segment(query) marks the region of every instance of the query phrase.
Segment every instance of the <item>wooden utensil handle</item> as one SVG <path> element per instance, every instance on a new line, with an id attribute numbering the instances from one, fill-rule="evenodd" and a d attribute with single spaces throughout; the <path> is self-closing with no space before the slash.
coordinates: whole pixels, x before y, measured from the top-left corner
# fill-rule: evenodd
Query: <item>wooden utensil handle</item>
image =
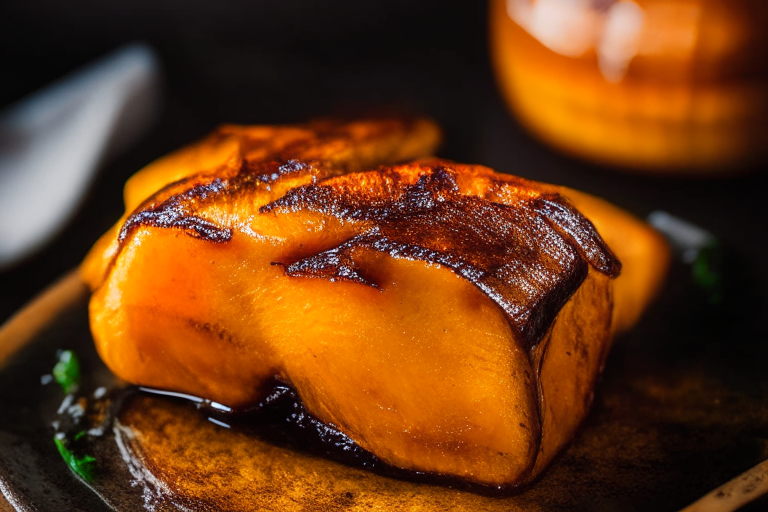
<path id="1" fill-rule="evenodd" d="M 761 463 L 712 491 L 679 512 L 732 512 L 768 493 L 768 460 Z"/>

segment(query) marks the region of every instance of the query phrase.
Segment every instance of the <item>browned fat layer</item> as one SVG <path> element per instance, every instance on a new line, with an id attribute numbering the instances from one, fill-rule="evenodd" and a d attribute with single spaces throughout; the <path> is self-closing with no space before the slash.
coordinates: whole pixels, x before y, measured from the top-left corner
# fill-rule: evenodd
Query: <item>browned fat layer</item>
<path id="1" fill-rule="evenodd" d="M 530 348 L 538 343 L 561 308 L 586 278 L 589 263 L 603 273 L 617 276 L 620 266 L 588 220 L 556 194 L 525 197 L 513 205 L 500 204 L 460 193 L 454 171 L 442 165 L 423 166 L 423 174 L 411 185 L 395 170 L 360 173 L 297 188 L 276 201 L 261 208 L 261 212 L 309 210 L 331 215 L 343 220 L 362 221 L 363 232 L 336 247 L 285 265 L 287 275 L 352 281 L 372 285 L 355 262 L 355 248 L 368 248 L 397 257 L 436 263 L 449 268 L 478 287 L 507 313 L 513 330 Z"/>

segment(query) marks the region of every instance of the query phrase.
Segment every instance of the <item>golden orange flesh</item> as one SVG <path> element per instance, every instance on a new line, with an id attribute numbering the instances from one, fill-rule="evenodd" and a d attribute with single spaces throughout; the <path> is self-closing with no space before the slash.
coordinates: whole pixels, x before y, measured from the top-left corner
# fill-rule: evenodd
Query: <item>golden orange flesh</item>
<path id="1" fill-rule="evenodd" d="M 427 122 L 394 123 L 385 129 L 375 121 L 357 130 L 337 124 L 332 135 L 305 137 L 300 144 L 274 151 L 264 130 L 230 129 L 233 150 L 220 150 L 218 135 L 167 160 L 185 164 L 155 164 L 132 179 L 125 198 L 150 195 L 99 242 L 82 266 L 93 291 L 90 308 L 92 330 L 100 356 L 117 375 L 132 383 L 193 394 L 239 409 L 255 405 L 280 381 L 294 387 L 309 413 L 394 467 L 460 478 L 483 485 L 512 486 L 533 479 L 566 444 L 585 415 L 614 330 L 633 324 L 654 293 L 666 266 L 666 248 L 647 226 L 612 206 L 584 194 L 497 173 L 482 167 L 429 159 L 396 166 L 391 163 L 427 155 L 437 141 L 437 130 Z M 244 155 L 260 144 L 270 146 L 249 159 Z M 616 279 L 620 265 L 608 245 L 622 261 L 625 272 Z M 574 205 L 591 217 L 603 237 Z"/>

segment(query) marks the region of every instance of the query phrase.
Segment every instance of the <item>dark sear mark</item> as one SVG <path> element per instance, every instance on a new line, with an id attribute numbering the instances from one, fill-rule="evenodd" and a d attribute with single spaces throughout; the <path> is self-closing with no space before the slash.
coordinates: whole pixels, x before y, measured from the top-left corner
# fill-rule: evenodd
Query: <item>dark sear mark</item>
<path id="1" fill-rule="evenodd" d="M 292 159 L 285 162 L 271 161 L 252 164 L 242 161 L 236 175 L 226 178 L 193 176 L 167 185 L 133 213 L 122 226 L 118 239 L 122 243 L 136 229 L 141 226 L 150 226 L 160 228 L 173 228 L 181 230 L 190 236 L 214 243 L 222 243 L 230 241 L 233 233 L 231 229 L 216 224 L 193 213 L 208 201 L 222 194 L 232 195 L 254 189 L 259 186 L 268 185 L 284 176 L 305 173 L 318 173 L 323 164 L 316 162 L 303 162 Z M 171 192 L 168 198 L 156 202 L 151 200 L 167 191 Z M 178 188 L 183 190 L 179 193 L 171 193 Z M 189 188 L 183 188 L 189 182 Z"/>
<path id="2" fill-rule="evenodd" d="M 157 205 L 147 206 L 139 209 L 128 218 L 122 227 L 118 237 L 119 242 L 123 242 L 132 231 L 140 226 L 146 225 L 161 228 L 175 228 L 183 230 L 188 235 L 208 241 L 217 243 L 228 242 L 232 236 L 232 230 L 224 228 L 191 213 L 196 202 L 222 191 L 227 187 L 227 180 L 216 179 L 211 182 L 193 187 L 178 195 L 174 195 Z"/>
<path id="3" fill-rule="evenodd" d="M 355 262 L 353 253 L 356 248 L 370 247 L 366 239 L 366 235 L 360 235 L 332 249 L 324 251 L 318 254 L 304 258 L 289 265 L 285 266 L 285 273 L 290 276 L 297 277 L 317 277 L 327 279 L 332 282 L 341 281 L 353 282 L 379 288 L 378 284 L 364 276 L 359 265 Z"/>
<path id="4" fill-rule="evenodd" d="M 539 342 L 559 311 L 584 280 L 590 264 L 598 271 L 613 276 L 618 275 L 620 264 L 606 246 L 590 222 L 558 195 L 546 194 L 527 196 L 512 206 L 460 193 L 455 172 L 445 165 L 425 166 L 416 183 L 408 184 L 406 176 L 390 170 L 348 175 L 293 189 L 281 198 L 261 208 L 260 212 L 315 211 L 347 221 L 362 222 L 363 232 L 336 247 L 285 265 L 286 275 L 356 282 L 376 286 L 366 280 L 355 262 L 355 248 L 367 248 L 395 257 L 441 264 L 473 283 L 505 311 L 516 334 L 531 348 Z"/>

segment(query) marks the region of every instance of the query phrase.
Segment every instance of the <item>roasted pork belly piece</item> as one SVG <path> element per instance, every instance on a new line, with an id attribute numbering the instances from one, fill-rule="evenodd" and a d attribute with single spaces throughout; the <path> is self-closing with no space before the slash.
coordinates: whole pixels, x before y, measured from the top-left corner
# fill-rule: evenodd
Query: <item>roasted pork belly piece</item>
<path id="1" fill-rule="evenodd" d="M 149 167 L 130 180 L 125 194 L 129 213 L 96 245 L 81 268 L 93 291 L 90 308 L 92 330 L 99 354 L 114 373 L 131 383 L 196 395 L 233 408 L 248 409 L 263 400 L 277 383 L 293 387 L 311 415 L 394 467 L 457 478 L 483 485 L 512 487 L 532 480 L 571 438 L 585 415 L 614 332 L 635 322 L 660 283 L 666 264 L 666 246 L 652 230 L 626 213 L 598 199 L 574 191 L 493 172 L 488 168 L 432 159 L 398 163 L 430 154 L 439 135 L 431 122 L 412 120 L 307 125 L 293 143 L 281 142 L 292 129 L 228 127 L 196 146 Z"/>

